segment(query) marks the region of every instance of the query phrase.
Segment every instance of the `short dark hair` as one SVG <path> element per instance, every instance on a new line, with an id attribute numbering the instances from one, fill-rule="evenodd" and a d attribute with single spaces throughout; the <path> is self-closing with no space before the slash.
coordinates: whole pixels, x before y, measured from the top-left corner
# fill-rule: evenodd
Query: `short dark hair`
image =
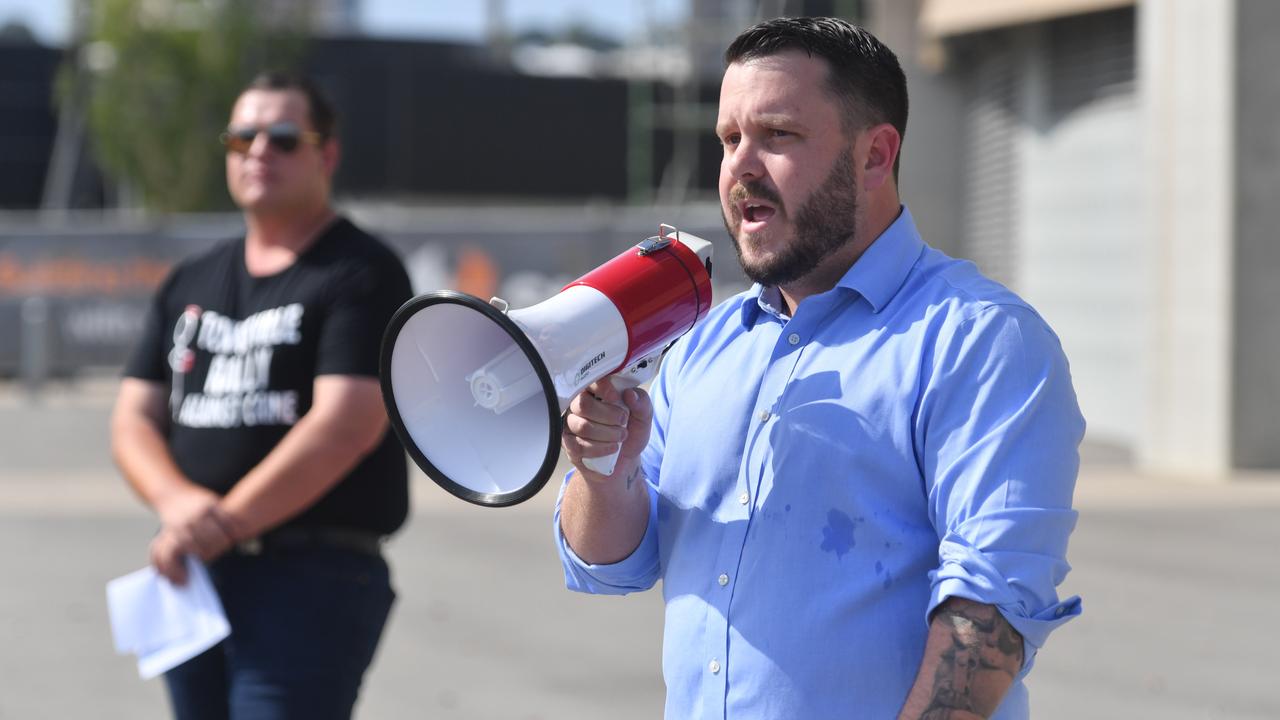
<path id="1" fill-rule="evenodd" d="M 309 119 L 313 129 L 325 139 L 333 137 L 337 124 L 337 118 L 333 105 L 316 83 L 306 76 L 286 71 L 271 70 L 260 73 L 256 76 L 241 90 L 240 95 L 252 90 L 279 91 L 298 91 L 307 99 Z"/>
<path id="2" fill-rule="evenodd" d="M 891 124 L 905 138 L 908 110 L 908 98 L 905 75 L 895 54 L 866 29 L 837 18 L 822 17 L 773 18 L 757 24 L 742 32 L 728 47 L 724 56 L 726 64 L 770 56 L 789 50 L 802 50 L 810 56 L 825 59 L 829 65 L 828 86 L 845 110 L 841 125 L 851 133 L 882 122 Z"/>

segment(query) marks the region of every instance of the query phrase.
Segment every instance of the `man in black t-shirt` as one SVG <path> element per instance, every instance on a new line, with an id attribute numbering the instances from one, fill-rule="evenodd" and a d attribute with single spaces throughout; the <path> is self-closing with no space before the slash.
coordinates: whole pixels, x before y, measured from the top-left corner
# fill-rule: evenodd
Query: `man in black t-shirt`
<path id="1" fill-rule="evenodd" d="M 229 193 L 244 213 L 247 234 L 178 264 L 153 298 L 141 341 L 129 361 L 111 421 L 114 459 L 136 493 L 157 512 L 161 526 L 149 549 L 156 571 L 178 584 L 186 582 L 185 556 L 207 562 L 233 632 L 223 643 L 165 675 L 176 717 L 182 718 L 348 718 L 394 599 L 380 541 L 401 526 L 409 509 L 405 455 L 388 427 L 377 378 L 380 335 L 395 310 L 412 295 L 407 274 L 393 251 L 333 212 L 329 192 L 339 153 L 331 107 L 307 80 L 270 73 L 256 78 L 237 99 L 223 137 Z"/>

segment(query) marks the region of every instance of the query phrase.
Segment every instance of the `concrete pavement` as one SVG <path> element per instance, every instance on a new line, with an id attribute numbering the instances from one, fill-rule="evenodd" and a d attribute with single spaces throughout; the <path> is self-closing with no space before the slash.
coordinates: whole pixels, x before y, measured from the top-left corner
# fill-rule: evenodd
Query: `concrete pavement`
<path id="1" fill-rule="evenodd" d="M 1280 542 L 1280 477 L 1258 477 L 1221 485 L 1137 477 L 1121 468 L 1087 466 L 1076 497 L 1082 516 L 1069 553 L 1075 569 L 1059 591 L 1084 596 L 1085 614 L 1052 636 L 1029 680 L 1035 718 L 1259 719 L 1280 717 L 1272 676 L 1280 663 L 1271 611 L 1280 604 L 1280 567 L 1273 550 Z M 455 501 L 418 476 L 413 518 L 389 549 L 400 597 L 356 715 L 367 720 L 431 717 L 445 720 L 613 717 L 622 720 L 660 718 L 663 692 L 660 674 L 661 600 L 656 591 L 617 599 L 584 597 L 563 591 L 550 534 L 551 487 L 525 505 L 497 511 Z M 113 385 L 105 380 L 51 388 L 37 403 L 12 386 L 0 385 L 0 674 L 0 719 L 166 717 L 161 683 L 138 681 L 131 660 L 112 655 L 103 588 L 106 580 L 142 566 L 153 523 L 112 472 L 107 458 L 106 421 Z"/>

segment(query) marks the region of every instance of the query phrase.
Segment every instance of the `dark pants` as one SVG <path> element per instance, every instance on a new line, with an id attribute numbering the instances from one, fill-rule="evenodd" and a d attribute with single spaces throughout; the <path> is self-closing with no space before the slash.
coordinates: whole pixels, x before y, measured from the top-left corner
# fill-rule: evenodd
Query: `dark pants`
<path id="1" fill-rule="evenodd" d="M 384 558 L 345 549 L 291 547 L 254 556 L 227 554 L 209 567 L 232 629 L 231 635 L 219 645 L 165 674 L 170 698 L 177 720 L 264 720 L 350 718 L 364 672 L 371 661 L 395 596 Z"/>

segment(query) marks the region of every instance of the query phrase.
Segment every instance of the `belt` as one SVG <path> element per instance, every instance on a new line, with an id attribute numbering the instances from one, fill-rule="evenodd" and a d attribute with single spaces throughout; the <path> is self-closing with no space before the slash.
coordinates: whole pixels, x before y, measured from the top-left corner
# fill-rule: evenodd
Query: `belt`
<path id="1" fill-rule="evenodd" d="M 235 546 L 235 550 L 238 554 L 252 556 L 280 550 L 318 548 L 330 548 L 347 550 L 380 557 L 384 536 L 371 531 L 334 527 L 283 527 L 271 531 L 261 536 L 242 541 Z"/>

